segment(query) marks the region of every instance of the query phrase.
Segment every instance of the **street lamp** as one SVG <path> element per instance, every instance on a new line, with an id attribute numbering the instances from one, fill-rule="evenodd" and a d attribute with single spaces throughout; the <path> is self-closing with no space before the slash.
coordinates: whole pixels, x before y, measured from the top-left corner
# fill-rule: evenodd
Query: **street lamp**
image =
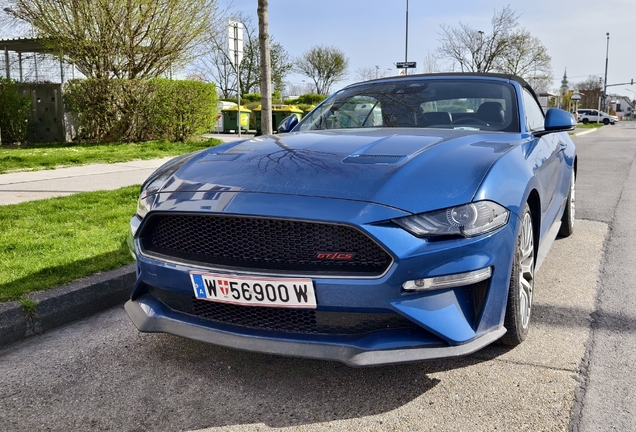
<path id="1" fill-rule="evenodd" d="M 479 36 L 479 44 L 478 55 L 483 58 L 482 53 L 483 43 L 483 39 L 484 31 L 479 30 L 478 32 Z M 477 72 L 481 72 L 481 59 L 478 59 L 478 68 Z"/>
<path id="2" fill-rule="evenodd" d="M 607 39 L 606 55 L 605 74 L 603 92 L 602 107 L 602 111 L 605 112 L 606 110 L 606 96 L 607 80 L 608 62 L 609 40 L 610 33 L 608 32 L 606 33 Z"/>

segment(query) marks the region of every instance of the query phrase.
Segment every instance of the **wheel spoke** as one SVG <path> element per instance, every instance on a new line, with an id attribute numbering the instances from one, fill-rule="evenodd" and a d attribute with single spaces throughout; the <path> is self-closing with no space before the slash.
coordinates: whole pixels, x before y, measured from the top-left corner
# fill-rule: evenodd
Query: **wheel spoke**
<path id="1" fill-rule="evenodd" d="M 534 264 L 534 244 L 533 229 L 530 214 L 525 214 L 522 221 L 519 250 L 519 284 L 518 288 L 519 306 L 519 313 L 522 327 L 527 328 L 530 318 L 532 305 Z"/>
<path id="2" fill-rule="evenodd" d="M 521 264 L 520 276 L 525 280 L 532 280 L 533 278 L 533 265 L 532 260 L 527 260 L 529 261 L 523 262 Z"/>
<path id="3" fill-rule="evenodd" d="M 525 328 L 528 326 L 531 313 L 532 297 L 532 284 L 524 279 L 522 279 L 520 283 L 519 298 L 519 303 L 521 323 L 522 327 Z"/>

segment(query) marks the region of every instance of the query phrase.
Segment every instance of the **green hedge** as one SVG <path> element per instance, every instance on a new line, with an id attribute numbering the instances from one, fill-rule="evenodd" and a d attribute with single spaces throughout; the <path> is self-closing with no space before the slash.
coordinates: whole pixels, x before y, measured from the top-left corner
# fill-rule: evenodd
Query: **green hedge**
<path id="1" fill-rule="evenodd" d="M 296 99 L 285 100 L 285 104 L 298 105 L 316 105 L 328 97 L 324 95 L 314 94 L 305 94 L 300 96 Z"/>
<path id="2" fill-rule="evenodd" d="M 5 78 L 0 78 L 0 143 L 26 143 L 29 125 L 28 119 L 31 103 L 30 99 L 21 96 L 17 88 L 15 81 Z"/>
<path id="3" fill-rule="evenodd" d="M 256 103 L 256 107 L 261 104 L 261 98 L 262 98 L 260 93 L 250 93 L 248 94 L 242 94 L 241 99 L 241 105 L 245 106 L 246 105 L 252 103 Z M 277 90 L 272 93 L 272 104 L 280 103 L 282 97 L 280 91 Z M 238 98 L 222 98 L 223 101 L 238 103 Z"/>
<path id="4" fill-rule="evenodd" d="M 184 141 L 191 137 L 208 132 L 214 127 L 217 113 L 217 92 L 214 84 L 193 81 L 160 79 L 147 80 L 99 80 L 95 79 L 70 81 L 65 84 L 65 104 L 74 116 L 77 139 L 102 142 L 143 141 L 166 139 L 172 141 Z"/>

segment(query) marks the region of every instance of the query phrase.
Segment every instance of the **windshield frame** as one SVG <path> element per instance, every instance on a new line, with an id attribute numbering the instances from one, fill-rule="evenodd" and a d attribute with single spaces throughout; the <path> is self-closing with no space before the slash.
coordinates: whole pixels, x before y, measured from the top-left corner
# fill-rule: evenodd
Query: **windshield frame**
<path id="1" fill-rule="evenodd" d="M 495 78 L 460 76 L 415 77 L 374 80 L 349 86 L 335 93 L 325 100 L 301 120 L 293 131 L 336 130 L 340 129 L 413 127 L 420 128 L 436 128 L 462 130 L 480 130 L 498 132 L 520 132 L 519 107 L 516 87 L 508 80 Z M 490 107 L 479 112 L 483 102 L 490 102 Z M 491 111 L 490 120 L 483 120 L 484 116 L 487 111 Z M 491 119 L 494 111 L 496 120 Z"/>

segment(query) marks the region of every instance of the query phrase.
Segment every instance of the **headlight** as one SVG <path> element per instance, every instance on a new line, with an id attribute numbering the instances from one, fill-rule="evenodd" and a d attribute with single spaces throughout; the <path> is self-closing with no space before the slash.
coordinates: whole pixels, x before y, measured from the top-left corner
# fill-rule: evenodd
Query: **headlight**
<path id="1" fill-rule="evenodd" d="M 189 153 L 172 159 L 161 166 L 152 173 L 146 180 L 141 187 L 140 196 L 137 205 L 137 215 L 143 219 L 151 208 L 155 195 L 163 187 L 165 183 L 180 167 L 203 151 L 203 150 Z"/>
<path id="2" fill-rule="evenodd" d="M 473 203 L 392 220 L 393 222 L 417 237 L 457 236 L 474 237 L 495 230 L 508 223 L 509 211 L 500 205 L 490 201 L 481 201 Z"/>
<path id="3" fill-rule="evenodd" d="M 151 207 L 151 197 L 153 196 L 145 194 L 145 191 L 142 191 L 138 200 L 136 214 L 142 219 L 145 217 Z"/>

